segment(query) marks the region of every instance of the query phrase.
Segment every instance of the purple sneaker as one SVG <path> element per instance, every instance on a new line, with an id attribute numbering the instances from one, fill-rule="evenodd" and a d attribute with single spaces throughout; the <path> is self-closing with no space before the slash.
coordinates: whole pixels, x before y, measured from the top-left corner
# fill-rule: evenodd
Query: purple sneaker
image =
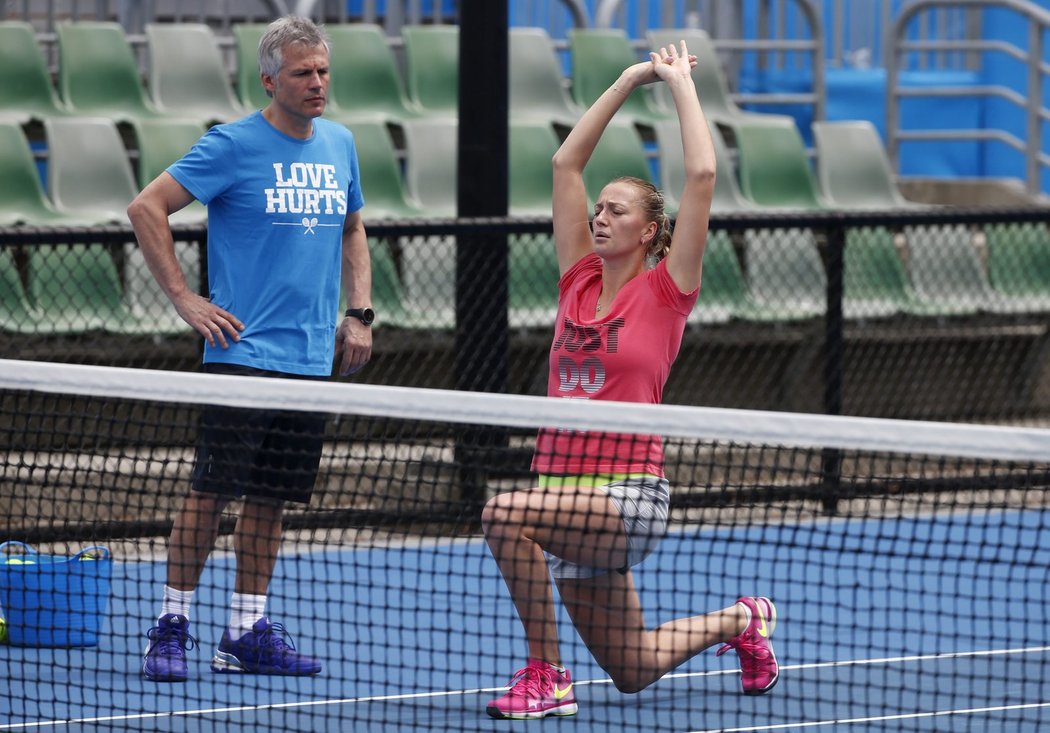
<path id="1" fill-rule="evenodd" d="M 717 651 L 716 655 L 720 656 L 731 649 L 735 649 L 738 655 L 741 669 L 741 683 L 744 694 L 751 695 L 758 695 L 766 693 L 776 685 L 779 677 L 779 668 L 771 642 L 771 637 L 775 628 L 777 619 L 775 605 L 766 597 L 743 597 L 737 600 L 751 611 L 751 621 L 741 634 L 728 642 Z"/>
<path id="2" fill-rule="evenodd" d="M 192 649 L 198 641 L 188 633 L 189 621 L 185 616 L 174 614 L 166 614 L 158 620 L 157 625 L 146 632 L 149 643 L 145 651 L 142 672 L 145 678 L 153 681 L 178 682 L 188 680 L 188 669 L 186 651 Z"/>
<path id="3" fill-rule="evenodd" d="M 321 670 L 321 662 L 296 651 L 294 644 L 285 643 L 283 636 L 288 634 L 282 624 L 273 624 L 264 616 L 253 625 L 252 631 L 246 633 L 237 640 L 231 640 L 228 630 L 223 635 L 211 665 L 213 671 L 223 673 L 244 673 L 305 676 L 318 674 Z"/>

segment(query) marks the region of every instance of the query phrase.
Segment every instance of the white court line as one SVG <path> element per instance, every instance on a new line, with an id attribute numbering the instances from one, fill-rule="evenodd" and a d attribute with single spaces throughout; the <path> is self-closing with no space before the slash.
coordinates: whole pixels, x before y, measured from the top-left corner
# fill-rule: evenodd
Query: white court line
<path id="1" fill-rule="evenodd" d="M 1050 707 L 1050 702 L 1038 703 L 926 712 L 910 713 L 869 717 L 779 724 L 745 727 L 711 729 L 704 731 L 694 731 L 690 733 L 752 733 L 764 731 L 797 730 L 808 728 L 845 725 L 859 723 L 867 723 L 904 720 L 1009 711 Z"/>
<path id="2" fill-rule="evenodd" d="M 0 730 L 26 730 L 71 725 L 210 715 L 223 713 L 246 712 L 338 705 L 442 698 L 501 692 L 506 687 L 497 687 L 387 695 L 241 706 L 147 713 L 10 724 L 0 724 Z M 1050 707 L 1050 702 L 993 707 L 910 713 L 885 716 L 841 720 L 775 724 L 765 726 L 697 731 L 693 733 L 742 733 L 854 723 L 980 713 L 1046 707 Z M 815 663 L 782 666 L 781 671 L 790 671 L 951 659 L 1050 652 L 1050 646 L 962 652 Z M 674 673 L 666 675 L 661 679 L 677 679 L 714 677 L 739 672 L 732 669 L 689 673 Z M 612 684 L 611 679 L 575 681 L 577 686 Z"/>

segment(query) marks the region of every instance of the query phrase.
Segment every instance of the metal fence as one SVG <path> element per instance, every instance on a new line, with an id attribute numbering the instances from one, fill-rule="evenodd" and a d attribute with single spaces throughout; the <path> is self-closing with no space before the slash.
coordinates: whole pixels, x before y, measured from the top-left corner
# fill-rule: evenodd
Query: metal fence
<path id="1" fill-rule="evenodd" d="M 705 260 L 704 286 L 664 396 L 667 403 L 928 419 L 1009 421 L 1050 418 L 1050 267 L 1050 238 L 1041 209 L 960 210 L 946 208 L 897 211 L 724 215 L 714 219 Z M 352 379 L 369 383 L 535 394 L 544 393 L 556 295 L 549 220 L 370 221 L 377 319 L 374 362 Z M 133 236 L 127 227 L 81 229 L 0 228 L 0 252 L 5 293 L 0 329 L 8 358 L 195 370 L 200 359 L 201 339 L 177 319 L 166 299 L 138 264 Z M 195 280 L 203 289 L 203 228 L 177 228 L 184 265 L 196 261 Z M 464 248 L 479 277 L 456 277 L 456 248 Z"/>

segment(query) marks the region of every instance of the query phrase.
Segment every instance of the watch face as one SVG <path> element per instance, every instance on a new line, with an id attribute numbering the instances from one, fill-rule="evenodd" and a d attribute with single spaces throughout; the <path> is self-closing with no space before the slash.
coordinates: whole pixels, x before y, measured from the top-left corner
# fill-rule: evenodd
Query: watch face
<path id="1" fill-rule="evenodd" d="M 365 308 L 360 310 L 360 318 L 362 322 L 366 325 L 370 325 L 373 323 L 375 315 L 373 309 L 369 308 Z"/>

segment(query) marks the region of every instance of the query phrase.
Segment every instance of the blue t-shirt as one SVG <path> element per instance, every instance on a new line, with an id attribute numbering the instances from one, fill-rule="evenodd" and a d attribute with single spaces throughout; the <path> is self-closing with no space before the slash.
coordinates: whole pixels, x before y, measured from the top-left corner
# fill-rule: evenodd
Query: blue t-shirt
<path id="1" fill-rule="evenodd" d="M 240 120 L 211 128 L 185 156 L 168 168 L 168 172 L 197 199 L 208 206 L 208 281 L 210 301 L 238 317 L 246 325 L 239 342 L 228 341 L 229 348 L 205 344 L 204 362 L 231 363 L 293 374 L 318 376 L 331 375 L 340 295 L 342 238 L 345 216 L 364 206 L 354 139 L 348 128 L 324 119 L 313 119 L 313 136 L 306 140 L 292 138 L 276 130 L 258 111 Z"/>

